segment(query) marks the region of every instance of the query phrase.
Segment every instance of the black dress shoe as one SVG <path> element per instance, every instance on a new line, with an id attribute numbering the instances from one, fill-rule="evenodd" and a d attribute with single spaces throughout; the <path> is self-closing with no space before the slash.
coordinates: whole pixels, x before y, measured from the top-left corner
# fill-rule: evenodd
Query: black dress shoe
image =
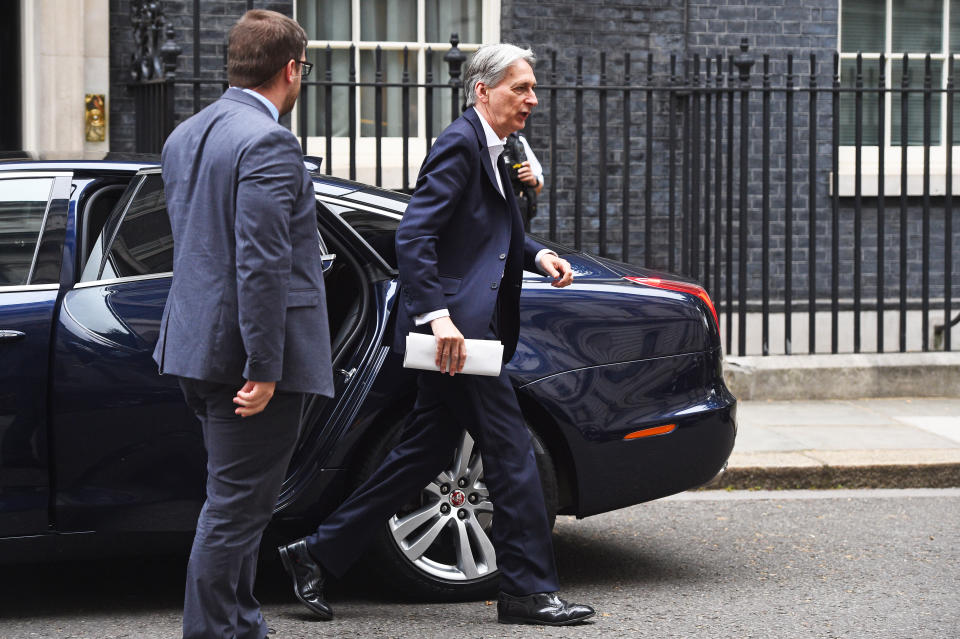
<path id="1" fill-rule="evenodd" d="M 322 620 L 330 620 L 334 617 L 332 609 L 324 599 L 323 594 L 324 579 L 320 567 L 307 550 L 306 541 L 302 539 L 287 545 L 277 547 L 284 567 L 293 580 L 295 596 L 315 615 Z"/>
<path id="2" fill-rule="evenodd" d="M 571 604 L 558 597 L 557 593 L 540 593 L 519 597 L 500 592 L 498 600 L 498 619 L 499 623 L 563 626 L 577 624 L 593 616 L 595 612 L 593 608 L 587 605 Z"/>

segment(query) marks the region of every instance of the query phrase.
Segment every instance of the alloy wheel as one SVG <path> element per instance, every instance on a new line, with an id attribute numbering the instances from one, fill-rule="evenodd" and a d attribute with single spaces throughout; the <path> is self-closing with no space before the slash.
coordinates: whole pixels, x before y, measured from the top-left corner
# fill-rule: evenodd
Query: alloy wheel
<path id="1" fill-rule="evenodd" d="M 438 578 L 454 581 L 467 581 L 487 577 L 497 570 L 495 551 L 490 536 L 493 514 L 493 506 L 483 479 L 482 459 L 470 434 L 464 431 L 453 457 L 451 466 L 439 474 L 421 493 L 419 501 L 404 508 L 390 519 L 388 524 L 393 540 L 406 558 L 420 570 Z"/>

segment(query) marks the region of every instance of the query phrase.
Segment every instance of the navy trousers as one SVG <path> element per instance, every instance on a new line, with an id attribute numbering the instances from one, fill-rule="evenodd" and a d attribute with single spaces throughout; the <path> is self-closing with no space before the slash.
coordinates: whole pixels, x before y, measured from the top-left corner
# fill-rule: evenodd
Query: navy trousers
<path id="1" fill-rule="evenodd" d="M 270 519 L 298 436 L 302 394 L 277 392 L 262 413 L 244 418 L 235 415 L 232 398 L 244 382 L 231 385 L 181 378 L 180 383 L 188 404 L 201 420 L 207 457 L 206 500 L 200 513 L 187 570 L 183 623 L 183 639 L 264 639 L 267 629 L 253 592 L 258 554 L 262 533 Z"/>
<path id="2" fill-rule="evenodd" d="M 452 377 L 435 372 L 423 372 L 419 374 L 417 401 L 400 442 L 387 456 L 379 469 L 318 527 L 316 533 L 306 539 L 309 551 L 328 572 L 341 576 L 364 550 L 376 531 L 382 529 L 400 505 L 415 496 L 442 471 L 448 468 L 463 429 L 470 431 L 482 454 L 485 483 L 495 507 L 492 538 L 501 575 L 500 590 L 515 595 L 557 591 L 558 587 L 551 537 L 534 451 L 513 390 L 506 373 L 496 377 L 457 375 Z"/>

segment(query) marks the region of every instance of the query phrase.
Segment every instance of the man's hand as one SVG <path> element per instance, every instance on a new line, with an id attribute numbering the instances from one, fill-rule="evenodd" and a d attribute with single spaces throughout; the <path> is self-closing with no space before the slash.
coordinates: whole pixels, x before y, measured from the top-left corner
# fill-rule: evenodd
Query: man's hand
<path id="1" fill-rule="evenodd" d="M 439 367 L 442 374 L 448 372 L 451 376 L 462 371 L 467 355 L 463 336 L 454 324 L 449 316 L 445 316 L 430 321 L 432 331 L 436 338 L 437 350 L 435 363 Z"/>
<path id="2" fill-rule="evenodd" d="M 553 278 L 552 286 L 559 288 L 567 286 L 573 282 L 573 272 L 570 263 L 556 255 L 545 253 L 541 259 L 541 266 L 545 272 Z"/>
<path id="3" fill-rule="evenodd" d="M 276 382 L 263 382 L 247 381 L 244 385 L 237 393 L 232 401 L 239 406 L 234 412 L 241 417 L 248 417 L 263 411 L 271 399 L 275 391 Z"/>
<path id="4" fill-rule="evenodd" d="M 518 171 L 517 175 L 520 180 L 521 181 L 531 186 L 536 186 L 539 184 L 539 180 L 535 174 L 531 170 L 529 161 L 524 161 Z"/>

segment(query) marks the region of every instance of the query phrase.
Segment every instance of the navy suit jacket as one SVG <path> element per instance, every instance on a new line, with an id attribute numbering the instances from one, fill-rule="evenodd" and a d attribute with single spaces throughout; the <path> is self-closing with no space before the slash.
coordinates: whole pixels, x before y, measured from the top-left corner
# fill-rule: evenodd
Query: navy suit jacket
<path id="1" fill-rule="evenodd" d="M 330 344 L 318 235 L 314 189 L 295 135 L 274 120 L 265 105 L 238 88 L 229 88 L 220 99 L 178 126 L 163 145 L 162 164 L 166 201 L 174 239 L 173 279 L 154 355 L 162 373 L 203 380 L 232 383 L 242 379 L 277 383 L 277 390 L 333 395 Z"/>
<path id="2" fill-rule="evenodd" d="M 415 190 L 399 225 L 396 240 L 401 291 L 394 348 L 403 353 L 406 335 L 413 330 L 430 333 L 429 325 L 415 327 L 414 316 L 445 308 L 450 311 L 452 321 L 466 338 L 485 338 L 500 300 L 497 316 L 497 335 L 504 345 L 504 362 L 509 361 L 515 351 L 519 332 L 519 303 L 523 269 L 538 272 L 534 257 L 544 247 L 525 236 L 518 207 L 501 159 L 495 167 L 491 162 L 482 125 L 474 109 L 470 108 L 437 137 L 421 168 Z M 498 190 L 495 172 L 499 170 L 506 197 Z"/>

